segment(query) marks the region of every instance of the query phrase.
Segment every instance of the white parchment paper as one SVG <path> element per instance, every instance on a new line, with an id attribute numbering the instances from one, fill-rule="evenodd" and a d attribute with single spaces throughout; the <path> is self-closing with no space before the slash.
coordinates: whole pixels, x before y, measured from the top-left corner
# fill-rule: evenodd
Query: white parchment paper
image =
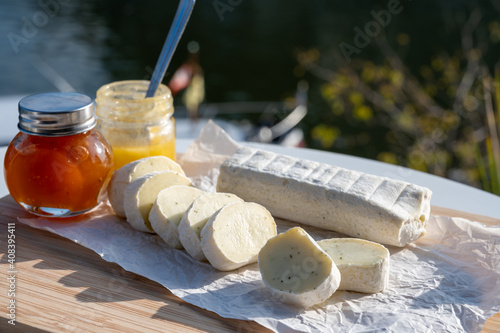
<path id="1" fill-rule="evenodd" d="M 107 205 L 101 205 L 98 209 L 72 223 L 42 218 L 19 218 L 21 222 L 36 228 L 47 230 L 67 238 L 98 253 L 105 260 L 117 263 L 126 270 L 142 275 L 161 284 L 183 300 L 228 318 L 253 320 L 268 328 L 278 332 L 362 332 L 373 331 L 396 332 L 479 332 L 487 318 L 500 310 L 500 227 L 489 227 L 463 219 L 431 216 L 426 235 L 413 244 L 403 248 L 390 247 L 391 263 L 389 287 L 382 293 L 370 295 L 343 291 L 336 292 L 326 303 L 304 310 L 282 304 L 272 298 L 262 281 L 256 263 L 232 272 L 219 272 L 206 263 L 195 261 L 184 251 L 170 248 L 157 236 L 140 232 L 131 228 L 126 221 L 115 216 Z M 196 186 L 213 192 L 219 164 L 239 147 L 216 125 L 210 122 L 178 161 Z M 303 226 L 316 239 L 341 236 L 336 233 Z M 292 226 L 292 222 L 277 220 L 279 233 Z"/>

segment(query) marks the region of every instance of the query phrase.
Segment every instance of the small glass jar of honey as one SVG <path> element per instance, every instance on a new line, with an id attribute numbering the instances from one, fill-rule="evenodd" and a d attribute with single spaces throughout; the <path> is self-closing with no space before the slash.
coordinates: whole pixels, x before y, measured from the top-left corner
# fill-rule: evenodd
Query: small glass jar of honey
<path id="1" fill-rule="evenodd" d="M 93 209 L 104 199 L 106 185 L 113 168 L 113 158 L 111 148 L 95 126 L 96 120 L 94 115 L 95 107 L 94 101 L 88 96 L 77 93 L 43 93 L 25 97 L 19 103 L 19 126 L 20 131 L 10 144 L 5 155 L 4 166 L 4 173 L 7 186 L 12 197 L 29 212 L 42 216 L 55 217 L 62 217 L 78 215 Z"/>
<path id="2" fill-rule="evenodd" d="M 99 129 L 103 134 L 113 149 L 115 169 L 138 159 L 151 156 L 162 155 L 175 160 L 175 127 L 173 100 L 170 89 L 166 85 L 160 84 L 154 96 L 149 98 L 144 98 L 150 82 L 145 80 L 132 80 L 128 81 L 120 81 L 102 86 L 97 92 L 96 101 L 97 105 L 96 112 Z"/>

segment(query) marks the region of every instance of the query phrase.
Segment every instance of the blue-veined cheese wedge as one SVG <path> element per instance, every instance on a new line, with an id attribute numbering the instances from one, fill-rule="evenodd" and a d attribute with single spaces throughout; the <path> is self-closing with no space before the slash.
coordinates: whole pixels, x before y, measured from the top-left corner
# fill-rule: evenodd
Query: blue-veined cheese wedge
<path id="1" fill-rule="evenodd" d="M 201 246 L 205 256 L 212 266 L 219 270 L 228 271 L 236 269 L 249 264 L 257 262 L 259 252 L 269 239 L 277 235 L 277 227 L 274 219 L 267 209 L 260 205 L 255 203 L 245 202 L 234 202 L 226 205 L 216 212 L 209 220 L 201 231 Z"/>
<path id="2" fill-rule="evenodd" d="M 318 245 L 330 256 L 337 266 L 341 275 L 341 282 L 338 290 L 345 290 L 366 293 L 376 293 L 381 292 L 387 287 L 389 279 L 390 261 L 390 255 L 388 250 L 382 245 L 374 242 L 353 238 L 332 238 L 318 241 Z"/>
<path id="3" fill-rule="evenodd" d="M 277 298 L 284 302 L 306 308 L 326 301 L 338 288 L 341 282 L 340 272 L 331 258 L 310 236 L 306 231 L 299 227 L 294 227 L 269 240 L 259 253 L 258 260 L 259 269 L 265 284 Z"/>
<path id="4" fill-rule="evenodd" d="M 424 234 L 430 211 L 430 203 L 431 193 L 429 189 L 401 181 L 367 174 L 334 166 L 296 158 L 252 148 L 242 147 L 221 165 L 217 185 L 217 190 L 236 194 L 244 200 L 262 204 L 276 217 L 342 233 L 351 236 L 400 247 L 412 242 Z"/>

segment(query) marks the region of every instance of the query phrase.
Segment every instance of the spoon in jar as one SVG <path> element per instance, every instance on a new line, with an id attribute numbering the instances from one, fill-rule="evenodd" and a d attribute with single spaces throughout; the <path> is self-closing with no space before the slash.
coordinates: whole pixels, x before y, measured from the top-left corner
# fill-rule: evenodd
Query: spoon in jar
<path id="1" fill-rule="evenodd" d="M 146 93 L 146 98 L 153 97 L 159 84 L 163 79 L 174 52 L 186 26 L 190 16 L 196 0 L 180 0 L 180 2 L 170 30 L 168 34 L 159 57 L 154 70 L 152 76 L 148 89 Z"/>

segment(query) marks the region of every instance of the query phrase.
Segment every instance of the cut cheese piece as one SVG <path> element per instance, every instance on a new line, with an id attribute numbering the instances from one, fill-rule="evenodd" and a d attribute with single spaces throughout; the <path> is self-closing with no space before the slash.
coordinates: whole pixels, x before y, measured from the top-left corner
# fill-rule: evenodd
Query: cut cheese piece
<path id="1" fill-rule="evenodd" d="M 381 292 L 387 287 L 389 279 L 390 255 L 388 250 L 383 245 L 365 240 L 352 238 L 337 238 L 318 241 L 318 245 L 330 256 L 337 266 L 341 275 L 341 282 L 338 290 L 355 291 L 365 293 L 376 293 Z"/>
<path id="2" fill-rule="evenodd" d="M 179 239 L 178 226 L 184 214 L 195 199 L 206 192 L 203 191 L 194 187 L 182 185 L 174 185 L 160 191 L 154 204 L 149 214 L 149 219 L 152 229 L 169 245 L 174 248 L 182 249 L 183 247 Z"/>
<path id="3" fill-rule="evenodd" d="M 289 303 L 304 307 L 309 307 L 326 301 L 338 288 L 341 282 L 340 272 L 332 260 L 310 236 L 306 231 L 299 227 L 294 227 L 285 232 L 278 235 L 267 242 L 258 255 L 258 264 L 264 283 L 278 299 L 285 303 Z"/>
<path id="4" fill-rule="evenodd" d="M 153 233 L 148 217 L 151 209 L 160 191 L 170 186 L 177 185 L 185 185 L 190 186 L 191 182 L 188 178 L 178 173 L 171 171 L 162 171 L 147 174 L 132 181 L 126 189 L 124 195 L 124 203 L 125 213 L 127 220 L 133 228 L 141 231 Z"/>
<path id="5" fill-rule="evenodd" d="M 174 171 L 180 174 L 185 175 L 179 164 L 172 160 L 164 156 L 153 156 L 137 160 L 133 162 L 129 163 L 118 169 L 114 172 L 108 187 L 108 195 L 110 203 L 116 215 L 122 217 L 126 216 L 123 202 L 123 198 L 125 190 L 130 183 L 135 179 L 149 173 L 169 170 Z"/>
<path id="6" fill-rule="evenodd" d="M 366 174 L 329 165 L 290 157 L 256 149 L 243 147 L 225 161 L 220 168 L 217 190 L 236 194 L 246 201 L 258 202 L 268 208 L 274 216 L 321 228 L 332 230 L 356 237 L 396 246 L 403 246 L 417 239 L 424 233 L 430 212 L 431 190 L 401 181 Z"/>
<path id="7" fill-rule="evenodd" d="M 201 242 L 200 235 L 201 231 L 212 215 L 226 204 L 234 202 L 242 202 L 242 199 L 233 194 L 225 193 L 207 193 L 197 198 L 187 210 L 178 226 L 179 237 L 180 241 L 184 248 L 191 256 L 197 260 L 202 261 L 206 259 L 201 247 Z"/>
<path id="8" fill-rule="evenodd" d="M 270 238 L 276 236 L 277 232 L 277 228 L 274 219 L 267 209 L 260 205 L 255 203 L 241 202 L 234 202 L 226 205 L 214 214 L 207 223 L 201 232 L 201 246 L 206 257 L 212 266 L 219 270 L 226 271 L 233 270 L 251 263 L 257 263 L 258 253 Z"/>

